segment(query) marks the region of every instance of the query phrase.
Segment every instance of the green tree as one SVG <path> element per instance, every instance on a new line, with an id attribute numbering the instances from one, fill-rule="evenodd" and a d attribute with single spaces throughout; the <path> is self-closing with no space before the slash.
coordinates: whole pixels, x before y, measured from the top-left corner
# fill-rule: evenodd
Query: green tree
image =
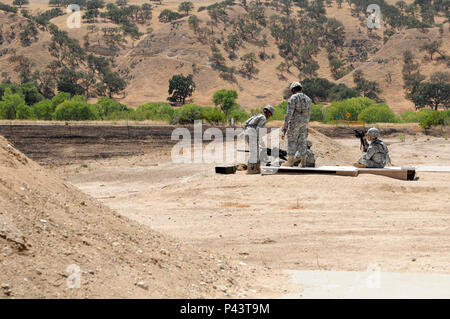
<path id="1" fill-rule="evenodd" d="M 364 77 L 364 73 L 360 70 L 356 70 L 353 75 L 353 79 L 355 84 L 356 84 L 356 89 L 360 92 L 362 96 L 370 98 L 381 102 L 382 101 L 378 96 L 382 91 L 379 85 L 376 81 L 370 81 L 365 79 Z"/>
<path id="2" fill-rule="evenodd" d="M 126 105 L 117 102 L 113 99 L 106 97 L 99 97 L 96 104 L 98 105 L 99 109 L 99 115 L 101 119 L 104 119 L 112 114 L 116 112 L 128 112 L 129 110 Z"/>
<path id="3" fill-rule="evenodd" d="M 441 50 L 442 45 L 442 41 L 440 40 L 436 40 L 438 41 L 433 41 L 425 44 L 420 47 L 420 48 L 422 51 L 426 51 L 429 55 L 430 53 L 430 59 L 433 60 L 433 55 L 436 53 L 440 54 L 443 58 L 446 55 L 442 53 L 442 48 Z"/>
<path id="4" fill-rule="evenodd" d="M 86 4 L 87 9 L 89 10 L 100 9 L 104 8 L 105 5 L 104 0 L 88 0 Z"/>
<path id="5" fill-rule="evenodd" d="M 345 29 L 343 24 L 338 20 L 334 18 L 329 18 L 326 24 L 325 29 L 325 37 L 329 43 L 337 47 L 339 47 L 343 46 L 345 39 Z"/>
<path id="6" fill-rule="evenodd" d="M 193 75 L 189 74 L 187 77 L 182 74 L 178 74 L 173 76 L 169 81 L 169 88 L 168 93 L 173 96 L 168 97 L 168 100 L 172 102 L 180 102 L 184 104 L 187 97 L 192 96 L 194 90 L 195 90 L 196 86 L 193 80 Z"/>
<path id="7" fill-rule="evenodd" d="M 187 15 L 188 15 L 190 10 L 191 12 L 194 8 L 194 7 L 193 3 L 189 1 L 186 1 L 179 4 L 178 11 L 183 12 Z"/>
<path id="8" fill-rule="evenodd" d="M 116 0 L 117 7 L 118 6 L 126 6 L 128 4 L 128 0 Z"/>
<path id="9" fill-rule="evenodd" d="M 238 106 L 236 102 L 236 100 L 238 96 L 237 92 L 234 90 L 221 89 L 221 90 L 215 92 L 213 96 L 213 103 L 217 106 L 219 106 L 222 111 L 225 115 L 228 120 L 230 113 L 233 109 L 238 108 Z"/>
<path id="10" fill-rule="evenodd" d="M 139 16 L 142 23 L 150 21 L 152 18 L 152 11 L 153 9 L 151 5 L 146 3 L 145 3 L 141 6 Z"/>
<path id="11" fill-rule="evenodd" d="M 117 73 L 113 72 L 109 72 L 104 75 L 102 82 L 107 92 L 108 95 L 111 99 L 113 94 L 118 94 L 125 90 L 127 84 L 126 83 Z"/>
<path id="12" fill-rule="evenodd" d="M 256 57 L 254 53 L 252 53 L 254 52 L 248 53 L 241 57 L 241 59 L 243 62 L 240 70 L 243 74 L 249 76 L 247 77 L 251 77 L 252 74 L 256 73 L 257 70 L 255 66 L 258 62 Z"/>
<path id="13" fill-rule="evenodd" d="M 450 84 L 442 82 L 433 83 L 429 82 L 423 82 L 418 85 L 408 96 L 414 103 L 416 108 L 429 107 L 437 111 L 439 107 L 447 109 L 450 107 Z"/>
<path id="14" fill-rule="evenodd" d="M 22 30 L 19 35 L 20 40 L 22 45 L 25 46 L 30 46 L 32 43 L 38 39 L 38 30 L 34 22 L 31 22 L 27 24 L 23 26 L 22 25 Z"/>
<path id="15" fill-rule="evenodd" d="M 405 1 L 401 0 L 399 1 L 397 1 L 395 5 L 402 11 L 404 11 L 407 5 Z"/>
<path id="16" fill-rule="evenodd" d="M 399 122 L 399 118 L 395 114 L 389 107 L 388 105 L 384 104 L 375 104 L 368 107 L 361 111 L 361 112 L 358 116 L 358 120 L 363 121 L 367 123 L 395 123 Z"/>
<path id="17" fill-rule="evenodd" d="M 43 120 L 51 120 L 52 118 L 52 114 L 54 111 L 53 105 L 51 100 L 44 100 L 34 104 L 32 108 L 32 117 L 36 119 Z"/>
<path id="18" fill-rule="evenodd" d="M 170 22 L 179 19 L 183 17 L 183 15 L 177 12 L 172 11 L 168 9 L 164 9 L 160 14 L 158 18 L 160 22 Z"/>
<path id="19" fill-rule="evenodd" d="M 20 90 L 24 97 L 27 105 L 31 105 L 44 99 L 43 95 L 40 93 L 36 85 L 31 81 L 27 82 L 20 85 Z"/>
<path id="20" fill-rule="evenodd" d="M 54 97 L 55 81 L 53 76 L 47 71 L 35 71 L 33 74 L 33 78 L 36 82 L 39 91 L 46 99 Z"/>
<path id="21" fill-rule="evenodd" d="M 62 121 L 73 120 L 77 121 L 86 120 L 99 120 L 98 106 L 89 104 L 83 99 L 78 99 L 74 98 L 71 100 L 67 100 L 63 102 L 57 106 L 53 115 L 53 119 Z"/>
<path id="22" fill-rule="evenodd" d="M 191 15 L 188 19 L 189 26 L 193 29 L 194 32 L 197 33 L 199 29 L 200 21 L 200 19 L 195 15 Z"/>
<path id="23" fill-rule="evenodd" d="M 2 99 L 0 102 L 0 118 L 5 119 L 17 119 L 17 110 L 26 106 L 24 96 L 18 93 L 13 93 L 10 88 L 6 88 L 3 95 Z"/>
<path id="24" fill-rule="evenodd" d="M 29 4 L 29 0 L 14 0 L 13 3 L 13 5 L 18 6 L 19 6 L 20 9 L 23 5 L 27 5 Z"/>
<path id="25" fill-rule="evenodd" d="M 59 73 L 59 79 L 57 85 L 57 91 L 70 93 L 72 95 L 81 95 L 85 93 L 84 89 L 79 83 L 83 76 L 83 72 L 78 72 L 72 69 L 64 68 Z"/>

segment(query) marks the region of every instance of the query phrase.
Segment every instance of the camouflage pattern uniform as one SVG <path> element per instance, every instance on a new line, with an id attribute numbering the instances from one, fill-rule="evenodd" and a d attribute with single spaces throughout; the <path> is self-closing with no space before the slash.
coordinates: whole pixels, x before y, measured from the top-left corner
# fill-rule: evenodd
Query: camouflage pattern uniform
<path id="1" fill-rule="evenodd" d="M 308 96 L 301 92 L 292 95 L 289 100 L 284 124 L 288 124 L 287 138 L 288 140 L 287 155 L 292 156 L 296 159 L 308 156 L 307 155 L 307 148 L 306 143 L 308 135 L 308 128 L 310 116 L 311 100 Z"/>
<path id="2" fill-rule="evenodd" d="M 312 145 L 312 142 L 309 140 L 307 140 L 307 147 L 306 154 L 307 152 L 306 159 L 306 167 L 315 167 L 315 158 L 314 154 L 311 149 Z M 296 166 L 300 164 L 300 160 L 297 160 L 294 164 L 294 166 Z"/>
<path id="3" fill-rule="evenodd" d="M 314 154 L 310 148 L 312 147 L 312 142 L 309 140 L 307 140 L 307 152 L 306 163 L 306 167 L 315 167 L 315 158 Z"/>
<path id="4" fill-rule="evenodd" d="M 363 164 L 368 168 L 384 168 L 386 164 L 390 164 L 390 160 L 388 148 L 383 141 L 377 138 L 372 142 L 369 145 L 366 151 L 362 153 L 362 157 L 358 161 L 359 164 Z"/>
<path id="5" fill-rule="evenodd" d="M 244 134 L 246 141 L 249 145 L 250 154 L 248 163 L 251 164 L 259 163 L 258 148 L 258 139 L 260 138 L 260 134 L 259 129 L 264 127 L 266 123 L 266 116 L 261 113 L 252 116 L 245 122 L 244 127 Z"/>

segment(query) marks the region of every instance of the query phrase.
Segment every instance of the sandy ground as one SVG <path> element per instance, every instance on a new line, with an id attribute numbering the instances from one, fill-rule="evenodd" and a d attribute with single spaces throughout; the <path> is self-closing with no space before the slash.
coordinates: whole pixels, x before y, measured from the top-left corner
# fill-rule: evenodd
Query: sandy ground
<path id="1" fill-rule="evenodd" d="M 182 243 L 169 236 L 157 232 L 149 227 L 131 220 L 117 213 L 59 178 L 18 151 L 11 143 L 0 136 L 0 298 L 188 298 L 251 297 L 266 290 L 263 284 L 255 284 L 254 277 L 264 278 L 271 274 L 267 271 L 241 264 L 223 255 L 214 253 L 209 249 Z"/>
<path id="2" fill-rule="evenodd" d="M 418 181 L 402 181 L 381 176 L 367 175 L 352 177 L 313 175 L 300 176 L 290 175 L 259 176 L 238 172 L 233 175 L 216 175 L 212 164 L 173 164 L 170 159 L 164 160 L 152 151 L 142 156 L 102 161 L 91 161 L 82 166 L 68 166 L 56 169 L 57 173 L 82 190 L 96 198 L 126 217 L 176 238 L 182 242 L 213 250 L 241 261 L 249 267 L 262 267 L 267 271 L 260 280 L 274 289 L 269 293 L 278 297 L 297 295 L 299 287 L 285 270 L 364 271 L 375 265 L 383 272 L 450 274 L 450 217 L 449 210 L 450 174 L 420 173 Z M 430 137 L 418 134 L 414 136 L 392 136 L 384 140 L 389 144 L 392 162 L 397 166 L 412 165 L 450 165 L 450 144 L 446 138 Z M 336 164 L 349 165 L 349 158 L 357 158 L 359 141 L 355 139 L 332 140 L 322 136 L 315 136 L 323 141 L 316 143 L 319 164 L 330 164 L 330 157 Z M 325 152 L 326 147 L 339 149 L 337 158 Z M 262 297 L 266 296 L 262 291 L 258 296 Z"/>

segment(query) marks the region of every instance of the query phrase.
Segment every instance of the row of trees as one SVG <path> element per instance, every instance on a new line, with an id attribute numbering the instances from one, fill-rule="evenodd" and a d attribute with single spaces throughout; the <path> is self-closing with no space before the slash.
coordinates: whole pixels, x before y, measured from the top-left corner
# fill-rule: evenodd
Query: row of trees
<path id="1" fill-rule="evenodd" d="M 95 15 L 95 19 L 98 16 L 108 19 L 117 24 L 124 24 L 124 22 L 134 21 L 140 23 L 149 23 L 152 18 L 152 6 L 147 3 L 142 4 L 141 6 L 137 5 L 133 5 L 125 6 L 127 5 L 118 6 L 112 3 L 108 3 L 106 6 L 106 11 L 102 12 L 98 12 L 98 8 L 91 10 L 97 10 L 90 14 L 91 16 Z M 86 15 L 90 13 L 89 9 L 85 14 Z"/>
<path id="2" fill-rule="evenodd" d="M 88 53 L 79 45 L 78 41 L 69 37 L 67 32 L 59 30 L 57 26 L 49 23 L 46 27 L 51 36 L 51 41 L 48 47 L 51 56 L 55 58 L 48 66 L 46 70 L 33 72 L 34 64 L 31 60 L 21 55 L 14 53 L 8 59 L 11 64 L 14 65 L 14 71 L 18 73 L 21 83 L 34 83 L 42 95 L 47 98 L 51 98 L 56 90 L 69 93 L 72 95 L 84 95 L 88 97 L 92 95 L 106 95 L 110 96 L 121 93 L 126 88 L 126 83 L 117 73 L 113 72 L 107 59 Z"/>
<path id="3" fill-rule="evenodd" d="M 399 30 L 405 28 L 424 28 L 432 26 L 435 24 L 435 15 L 445 15 L 449 18 L 448 8 L 448 4 L 446 0 L 416 0 L 412 3 L 408 4 L 404 1 L 397 1 L 395 5 L 390 5 L 384 0 L 350 0 L 350 2 L 353 6 L 352 12 L 357 15 L 366 13 L 367 7 L 371 4 L 375 4 L 379 5 L 384 18 L 385 23 L 394 30 Z"/>
<path id="4" fill-rule="evenodd" d="M 152 102 L 144 104 L 135 109 L 130 108 L 108 97 L 99 97 L 96 103 L 92 104 L 86 102 L 86 97 L 77 95 L 73 96 L 65 92 L 59 93 L 51 99 L 45 99 L 32 83 L 18 85 L 11 83 L 0 83 L 0 119 L 28 119 L 51 120 L 144 120 L 167 121 L 171 123 L 191 123 L 195 120 L 205 120 L 212 124 L 224 123 L 232 117 L 238 122 L 243 122 L 251 115 L 241 109 L 236 101 L 238 96 L 237 92 L 233 90 L 222 89 L 215 92 L 211 100 L 215 106 L 201 106 L 193 104 L 186 104 L 178 108 L 174 108 L 167 103 L 161 102 Z M 369 123 L 386 122 L 390 123 L 405 122 L 420 122 L 421 126 L 426 128 L 432 125 L 445 125 L 450 120 L 450 111 L 421 110 L 420 112 L 406 112 L 397 117 L 386 104 L 378 103 L 366 97 L 355 97 L 335 101 L 325 108 L 317 104 L 312 104 L 310 120 L 329 123 L 337 119 L 348 119 L 350 113 L 350 120 L 361 120 Z M 275 107 L 275 112 L 271 120 L 283 120 L 286 112 L 288 102 L 284 101 Z M 262 109 L 253 109 L 250 114 L 260 113 Z M 320 79 L 314 79 L 316 85 L 324 81 Z"/>
<path id="5" fill-rule="evenodd" d="M 160 22 L 170 22 L 181 18 L 188 15 L 194 9 L 194 5 L 191 1 L 186 1 L 179 4 L 178 11 L 180 12 L 177 12 L 167 9 L 162 10 L 158 18 Z"/>

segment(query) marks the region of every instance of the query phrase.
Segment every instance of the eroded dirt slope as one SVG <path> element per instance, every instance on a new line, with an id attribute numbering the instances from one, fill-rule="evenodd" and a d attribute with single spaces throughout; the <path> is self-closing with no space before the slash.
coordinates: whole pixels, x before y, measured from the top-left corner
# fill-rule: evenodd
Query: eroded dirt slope
<path id="1" fill-rule="evenodd" d="M 41 167 L 17 150 L 4 137 L 0 138 L 0 297 L 44 297 L 172 297 L 202 297 L 250 295 L 251 285 L 247 285 L 247 276 L 240 265 L 223 256 L 215 255 L 208 250 L 186 246 L 118 214 Z M 75 283 L 72 271 L 67 271 L 69 265 L 76 265 L 81 271 L 81 285 L 79 289 L 69 289 L 66 282 Z"/>

